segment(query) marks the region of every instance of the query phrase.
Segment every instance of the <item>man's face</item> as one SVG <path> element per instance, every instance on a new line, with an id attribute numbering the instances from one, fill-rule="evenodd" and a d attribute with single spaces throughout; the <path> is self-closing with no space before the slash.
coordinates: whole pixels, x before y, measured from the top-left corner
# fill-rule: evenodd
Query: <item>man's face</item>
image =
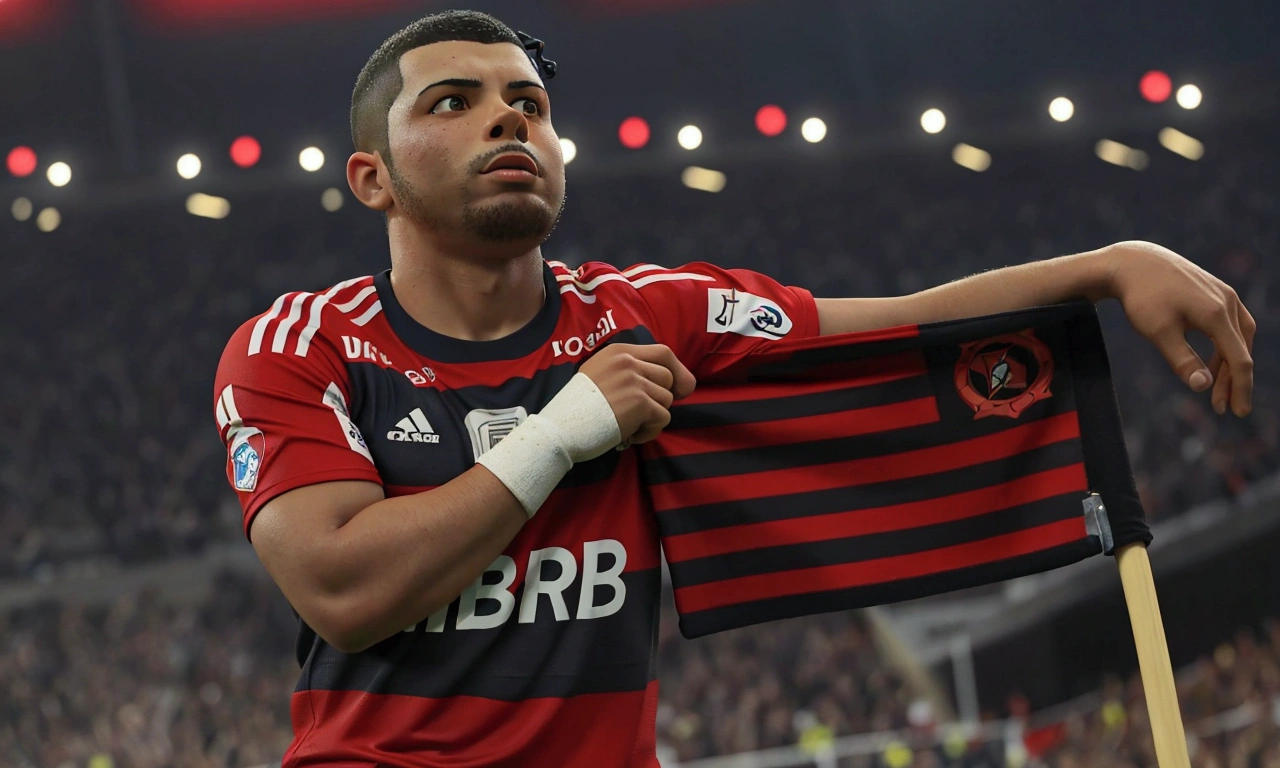
<path id="1" fill-rule="evenodd" d="M 390 159 L 386 157 L 395 205 L 402 214 L 434 230 L 492 244 L 507 243 L 533 248 L 545 240 L 558 220 L 565 196 L 564 164 L 558 137 L 551 123 L 549 101 L 540 78 L 526 54 L 517 45 L 451 41 L 419 47 L 404 54 L 400 62 L 404 86 L 389 112 Z M 537 168 L 536 174 L 505 168 L 530 159 Z"/>

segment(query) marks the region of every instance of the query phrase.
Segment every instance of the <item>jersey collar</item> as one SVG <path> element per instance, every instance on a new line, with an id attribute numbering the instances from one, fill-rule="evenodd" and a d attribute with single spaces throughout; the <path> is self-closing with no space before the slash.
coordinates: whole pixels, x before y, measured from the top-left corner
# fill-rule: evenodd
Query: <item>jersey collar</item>
<path id="1" fill-rule="evenodd" d="M 561 305 L 559 286 L 549 265 L 544 260 L 543 270 L 546 299 L 538 314 L 521 329 L 503 338 L 487 341 L 462 340 L 440 334 L 422 325 L 408 315 L 396 298 L 390 282 L 390 269 L 375 275 L 374 281 L 386 319 L 394 333 L 415 352 L 429 359 L 444 363 L 470 363 L 518 359 L 527 356 L 547 344 L 554 332 L 558 322 Z"/>

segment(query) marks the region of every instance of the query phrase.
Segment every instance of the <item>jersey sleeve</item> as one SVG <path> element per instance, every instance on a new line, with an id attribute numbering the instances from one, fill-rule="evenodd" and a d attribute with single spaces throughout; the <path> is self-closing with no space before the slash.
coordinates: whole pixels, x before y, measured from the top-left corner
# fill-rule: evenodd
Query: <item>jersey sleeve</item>
<path id="1" fill-rule="evenodd" d="M 215 378 L 214 405 L 216 424 L 227 451 L 226 475 L 244 510 L 244 529 L 247 537 L 253 517 L 266 502 L 290 490 L 315 483 L 344 480 L 364 480 L 381 484 L 381 478 L 358 427 L 352 422 L 347 404 L 351 402 L 349 380 L 337 348 L 320 334 L 310 341 L 302 357 L 290 346 L 282 353 L 252 342 L 255 321 L 248 322 L 236 332 L 224 350 Z"/>
<path id="2" fill-rule="evenodd" d="M 723 269 L 707 263 L 692 263 L 674 269 L 643 272 L 643 266 L 628 270 L 651 312 L 659 342 L 671 347 L 681 361 L 698 377 L 710 375 L 777 340 L 805 338 L 820 335 L 816 304 L 810 292 L 802 288 L 782 285 L 768 276 L 744 269 Z"/>

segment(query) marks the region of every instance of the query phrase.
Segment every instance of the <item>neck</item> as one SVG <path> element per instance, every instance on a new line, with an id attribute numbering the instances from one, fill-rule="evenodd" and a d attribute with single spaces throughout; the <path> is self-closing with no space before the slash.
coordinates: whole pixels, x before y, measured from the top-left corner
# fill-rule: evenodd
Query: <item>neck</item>
<path id="1" fill-rule="evenodd" d="M 457 252 L 427 247 L 396 247 L 393 237 L 391 285 L 397 299 L 407 314 L 417 322 L 442 335 L 468 341 L 488 341 L 508 336 L 528 324 L 540 311 L 545 301 L 542 255 L 538 246 L 515 258 L 486 258 L 487 254 L 462 257 Z"/>

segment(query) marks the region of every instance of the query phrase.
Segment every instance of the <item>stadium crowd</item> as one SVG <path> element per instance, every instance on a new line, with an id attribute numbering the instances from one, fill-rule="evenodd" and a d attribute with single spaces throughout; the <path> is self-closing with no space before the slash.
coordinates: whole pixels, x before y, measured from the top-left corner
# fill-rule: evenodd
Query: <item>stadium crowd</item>
<path id="1" fill-rule="evenodd" d="M 570 167 L 570 206 L 544 254 L 573 264 L 588 260 L 674 264 L 695 260 L 756 269 L 824 296 L 879 296 L 905 293 L 987 269 L 1134 238 L 1158 241 L 1198 261 L 1238 289 L 1259 322 L 1255 414 L 1245 421 L 1215 415 L 1110 308 L 1103 313 L 1127 436 L 1147 511 L 1157 521 L 1205 500 L 1232 496 L 1279 467 L 1280 419 L 1274 388 L 1280 320 L 1280 198 L 1274 189 L 1276 158 L 1263 130 L 1233 143 L 1233 151 L 1198 164 L 1161 156 L 1144 175 L 1094 162 L 1077 163 L 1034 154 L 1008 171 L 976 175 L 926 156 L 850 163 L 845 174 L 801 163 L 731 170 L 729 187 L 718 197 L 681 189 L 665 178 L 587 179 L 579 192 Z M 219 222 L 189 218 L 178 203 L 78 218 L 72 209 L 52 236 L 12 222 L 0 225 L 11 254 L 9 280 L 0 285 L 0 345 L 17 376 L 4 376 L 0 423 L 9 438 L 0 454 L 0 517 L 11 545 L 0 559 L 0 578 L 52 581 L 66 562 L 96 561 L 112 568 L 198 552 L 212 542 L 243 540 L 240 512 L 223 476 L 224 455 L 213 431 L 211 379 L 221 348 L 235 327 L 287 290 L 314 289 L 385 267 L 385 241 L 378 218 L 353 206 L 331 215 L 296 191 L 233 202 L 232 217 Z M 288 696 L 297 678 L 291 647 L 295 622 L 274 585 L 227 575 L 207 605 L 177 609 L 140 594 L 103 608 L 47 603 L 1 613 L 0 756 L 16 755 L 14 766 L 250 766 L 278 759 L 289 739 Z M 854 614 L 769 624 L 692 642 L 679 641 L 673 620 L 664 621 L 659 664 L 664 687 L 659 729 L 665 748 L 679 760 L 795 743 L 804 722 L 819 723 L 835 735 L 906 726 L 915 692 L 878 659 L 863 619 Z M 1144 768 L 1153 764 L 1134 685 L 1116 685 L 1113 706 L 1070 721 L 1047 761 L 1056 768 Z M 1280 694 L 1280 660 L 1274 626 L 1265 643 L 1238 641 L 1230 665 L 1215 655 L 1183 697 L 1189 719 Z M 1280 762 L 1270 713 L 1258 724 L 1200 740 L 1195 765 L 1209 768 L 1275 768 Z M 925 750 L 905 765 L 1004 766 L 985 750 L 957 758 Z"/>

